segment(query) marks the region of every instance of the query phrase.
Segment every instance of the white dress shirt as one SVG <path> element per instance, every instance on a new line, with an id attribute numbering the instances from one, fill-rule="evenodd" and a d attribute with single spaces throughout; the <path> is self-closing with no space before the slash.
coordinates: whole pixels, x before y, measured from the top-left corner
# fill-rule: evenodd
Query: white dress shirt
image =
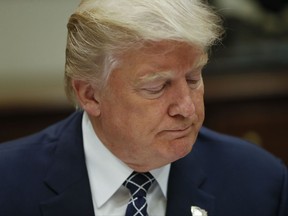
<path id="1" fill-rule="evenodd" d="M 133 171 L 133 170 L 111 153 L 98 138 L 93 129 L 92 125 L 86 112 L 84 112 L 82 123 L 84 150 L 92 197 L 95 215 L 96 216 L 124 216 L 130 197 L 129 190 L 124 186 L 122 184 Z M 149 172 L 154 176 L 155 180 L 148 192 L 147 197 L 148 208 L 147 210 L 149 215 L 156 216 L 164 216 L 166 208 L 167 192 L 168 177 L 170 169 L 170 164 L 165 166 L 151 171 Z"/>

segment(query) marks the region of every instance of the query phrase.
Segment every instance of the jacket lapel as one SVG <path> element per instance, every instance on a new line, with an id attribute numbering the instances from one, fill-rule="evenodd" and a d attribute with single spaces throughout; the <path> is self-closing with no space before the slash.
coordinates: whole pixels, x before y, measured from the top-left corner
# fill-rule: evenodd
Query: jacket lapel
<path id="1" fill-rule="evenodd" d="M 213 216 L 214 206 L 214 196 L 204 191 L 202 188 L 205 183 L 206 178 L 206 174 L 204 172 L 199 166 L 195 157 L 191 152 L 189 155 L 184 158 L 172 163 L 169 178 L 167 203 L 166 216 L 192 216 L 191 207 L 196 206 L 208 212 L 208 216 Z"/>
<path id="2" fill-rule="evenodd" d="M 71 215 L 69 216 L 77 215 L 94 216 L 93 206 L 90 189 L 88 176 L 86 168 L 83 145 L 81 122 L 82 116 L 78 113 L 64 126 L 62 131 L 58 133 L 61 134 L 54 154 L 52 157 L 53 161 L 45 179 L 45 183 L 49 191 L 50 189 L 52 195 L 50 199 L 43 201 L 40 206 L 43 216 L 56 216 Z"/>

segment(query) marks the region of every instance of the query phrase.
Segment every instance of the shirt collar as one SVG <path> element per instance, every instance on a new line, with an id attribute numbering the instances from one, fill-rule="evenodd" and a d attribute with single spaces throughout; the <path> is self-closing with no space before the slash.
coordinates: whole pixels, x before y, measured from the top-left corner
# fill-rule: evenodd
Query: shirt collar
<path id="1" fill-rule="evenodd" d="M 109 151 L 102 143 L 99 139 L 95 133 L 91 123 L 88 116 L 86 112 L 84 113 L 82 121 L 83 141 L 86 163 L 90 184 L 93 199 L 98 207 L 100 207 L 108 201 L 113 195 L 121 186 L 125 179 L 134 171 Z M 150 171 L 156 180 L 161 189 L 161 190 L 166 199 L 167 197 L 167 189 L 168 179 L 170 168 L 170 164 L 169 164 L 160 168 Z"/>

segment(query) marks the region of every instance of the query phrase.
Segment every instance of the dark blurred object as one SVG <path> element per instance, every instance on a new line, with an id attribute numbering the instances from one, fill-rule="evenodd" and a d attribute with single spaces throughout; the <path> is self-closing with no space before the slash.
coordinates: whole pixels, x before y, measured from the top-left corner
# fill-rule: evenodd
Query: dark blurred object
<path id="1" fill-rule="evenodd" d="M 286 5 L 287 7 L 288 1 L 286 0 L 258 0 L 258 1 L 263 8 L 264 8 L 268 11 L 270 11 L 274 13 L 278 13 L 282 11 L 285 7 Z"/>
<path id="2" fill-rule="evenodd" d="M 214 47 L 207 73 L 239 73 L 252 71 L 266 72 L 288 68 L 288 0 L 257 0 L 259 1 L 249 0 L 242 1 L 234 0 L 213 0 L 211 2 L 223 16 L 224 25 L 226 32 L 223 42 L 218 46 Z"/>

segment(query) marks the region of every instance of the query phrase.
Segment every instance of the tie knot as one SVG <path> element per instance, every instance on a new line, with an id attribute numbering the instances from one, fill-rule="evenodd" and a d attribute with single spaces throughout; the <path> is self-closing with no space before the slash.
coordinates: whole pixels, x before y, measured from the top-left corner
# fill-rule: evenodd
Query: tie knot
<path id="1" fill-rule="evenodd" d="M 126 181 L 122 184 L 129 189 L 133 197 L 146 197 L 147 192 L 150 187 L 151 186 L 155 179 L 154 178 L 149 172 L 145 173 L 140 173 L 134 172 L 125 180 Z"/>

